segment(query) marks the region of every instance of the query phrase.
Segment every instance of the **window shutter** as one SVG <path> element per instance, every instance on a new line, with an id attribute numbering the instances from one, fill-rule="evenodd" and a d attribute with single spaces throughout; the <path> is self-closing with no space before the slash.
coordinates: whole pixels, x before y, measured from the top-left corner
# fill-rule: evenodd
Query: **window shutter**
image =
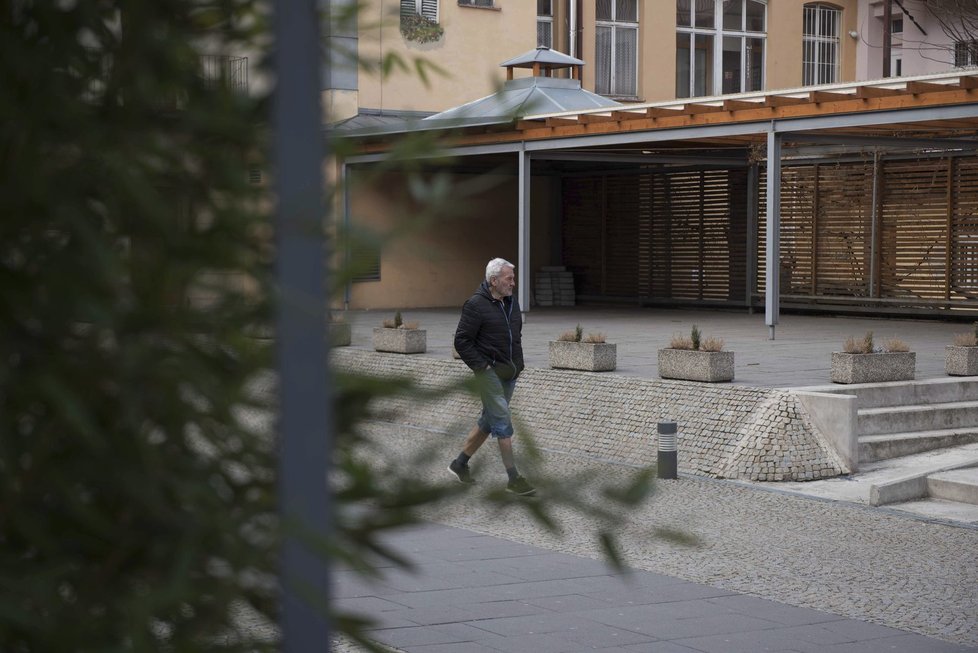
<path id="1" fill-rule="evenodd" d="M 421 0 L 421 15 L 430 20 L 437 22 L 438 18 L 438 0 Z"/>
<path id="2" fill-rule="evenodd" d="M 351 270 L 353 274 L 352 282 L 381 281 L 381 253 L 379 245 L 373 242 L 369 242 L 365 239 L 352 239 L 349 250 Z"/>

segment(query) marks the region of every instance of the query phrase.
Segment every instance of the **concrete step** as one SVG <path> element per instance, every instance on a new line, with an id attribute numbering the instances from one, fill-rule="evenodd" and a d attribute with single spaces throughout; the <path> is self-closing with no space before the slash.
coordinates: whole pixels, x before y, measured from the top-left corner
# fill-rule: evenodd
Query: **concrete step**
<path id="1" fill-rule="evenodd" d="M 978 526 L 978 506 L 964 503 L 927 497 L 910 501 L 888 504 L 886 508 L 899 510 L 931 519 L 941 519 L 960 524 L 973 525 Z"/>
<path id="2" fill-rule="evenodd" d="M 860 464 L 892 459 L 928 451 L 978 442 L 978 427 L 971 428 L 956 428 L 926 431 L 907 432 L 859 436 L 859 460 Z"/>
<path id="3" fill-rule="evenodd" d="M 804 389 L 810 391 L 856 395 L 859 399 L 859 409 L 865 409 L 892 406 L 900 406 L 935 403 L 946 403 L 968 401 L 978 401 L 978 377 L 948 377 L 915 381 L 905 381 L 884 383 L 820 386 Z"/>
<path id="4" fill-rule="evenodd" d="M 947 403 L 931 403 L 924 405 L 910 405 L 859 409 L 857 431 L 860 436 L 880 434 L 978 427 L 978 401 L 960 401 Z"/>
<path id="5" fill-rule="evenodd" d="M 969 468 L 942 472 L 929 475 L 927 479 L 928 493 L 931 498 L 970 504 L 978 506 L 978 468 Z"/>

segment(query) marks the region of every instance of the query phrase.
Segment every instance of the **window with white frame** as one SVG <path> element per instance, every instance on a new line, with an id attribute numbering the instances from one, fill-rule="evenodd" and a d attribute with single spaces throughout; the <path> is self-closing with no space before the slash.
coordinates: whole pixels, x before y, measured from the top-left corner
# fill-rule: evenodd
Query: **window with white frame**
<path id="1" fill-rule="evenodd" d="M 595 92 L 602 95 L 627 98 L 637 97 L 638 59 L 638 31 L 639 25 L 638 0 L 595 0 L 596 16 Z"/>
<path id="2" fill-rule="evenodd" d="M 841 9 L 820 3 L 812 3 L 804 6 L 803 30 L 803 86 L 838 82 L 840 78 L 840 49 Z"/>
<path id="3" fill-rule="evenodd" d="M 400 0 L 400 15 L 402 18 L 414 14 L 420 15 L 434 22 L 438 22 L 438 0 Z"/>
<path id="4" fill-rule="evenodd" d="M 978 41 L 974 40 L 962 40 L 956 42 L 954 46 L 954 67 L 965 67 L 978 65 Z"/>
<path id="5" fill-rule="evenodd" d="M 537 0 L 537 45 L 553 48 L 553 0 Z"/>
<path id="6" fill-rule="evenodd" d="M 766 0 L 676 0 L 677 19 L 676 72 L 676 97 L 692 97 L 762 90 L 764 86 L 764 63 L 766 47 Z"/>
<path id="7" fill-rule="evenodd" d="M 458 0 L 458 5 L 474 6 L 478 7 L 491 8 L 494 6 L 493 0 Z"/>

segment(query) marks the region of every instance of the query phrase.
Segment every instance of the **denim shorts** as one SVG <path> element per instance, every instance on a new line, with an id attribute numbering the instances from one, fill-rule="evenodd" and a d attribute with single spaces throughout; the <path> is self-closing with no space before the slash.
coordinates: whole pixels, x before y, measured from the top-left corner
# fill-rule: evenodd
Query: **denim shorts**
<path id="1" fill-rule="evenodd" d="M 493 371 L 478 374 L 481 380 L 480 391 L 483 407 L 481 414 L 478 420 L 478 427 L 484 433 L 488 433 L 497 438 L 510 438 L 514 432 L 509 404 L 516 384 L 516 380 L 501 381 Z"/>

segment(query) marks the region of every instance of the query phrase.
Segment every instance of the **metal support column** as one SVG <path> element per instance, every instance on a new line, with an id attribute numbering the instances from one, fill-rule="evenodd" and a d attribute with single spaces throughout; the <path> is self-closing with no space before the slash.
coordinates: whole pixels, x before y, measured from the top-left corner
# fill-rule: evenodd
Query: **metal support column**
<path id="1" fill-rule="evenodd" d="M 282 653 L 296 653 L 329 646 L 330 628 L 325 609 L 329 601 L 329 565 L 317 544 L 330 539 L 332 501 L 326 479 L 331 457 L 333 403 L 327 364 L 328 351 L 325 334 L 327 295 L 328 253 L 324 230 L 323 165 L 326 149 L 323 138 L 320 86 L 320 10 L 329 11 L 329 1 L 305 0 L 301 2 L 276 1 L 274 5 L 275 75 L 277 82 L 273 97 L 273 158 L 276 195 L 276 279 L 278 287 L 275 338 L 279 396 L 279 425 L 278 504 L 283 529 L 279 570 L 281 593 L 280 628 Z"/>
<path id="2" fill-rule="evenodd" d="M 765 322 L 769 329 L 769 339 L 774 340 L 776 326 L 779 321 L 780 271 L 780 197 L 781 175 L 781 136 L 772 128 L 767 134 L 767 190 L 766 201 L 767 205 L 766 236 L 766 273 L 765 296 Z"/>
<path id="3" fill-rule="evenodd" d="M 522 149 L 518 154 L 519 158 L 518 177 L 519 183 L 518 256 L 517 268 L 518 272 L 518 297 L 523 313 L 526 314 L 530 309 L 530 209 L 531 165 L 530 153 Z"/>
<path id="4" fill-rule="evenodd" d="M 878 252 L 880 213 L 879 209 L 880 191 L 880 154 L 878 150 L 874 152 L 873 163 L 871 220 L 869 251 L 869 274 L 867 295 L 873 298 L 878 297 L 879 281 L 880 274 Z"/>
<path id="5" fill-rule="evenodd" d="M 344 247 L 342 255 L 342 269 L 347 272 L 351 269 L 352 261 L 351 240 L 351 223 L 349 181 L 352 170 L 348 163 L 343 162 L 340 167 L 339 180 L 338 179 L 341 201 L 342 233 L 342 240 Z M 352 296 L 352 277 L 348 277 L 344 287 L 344 310 L 349 310 Z"/>
<path id="6" fill-rule="evenodd" d="M 746 300 L 748 308 L 748 313 L 753 314 L 753 296 L 757 288 L 757 255 L 758 233 L 759 191 L 759 169 L 757 163 L 752 163 L 748 168 L 747 216 L 746 269 Z"/>

